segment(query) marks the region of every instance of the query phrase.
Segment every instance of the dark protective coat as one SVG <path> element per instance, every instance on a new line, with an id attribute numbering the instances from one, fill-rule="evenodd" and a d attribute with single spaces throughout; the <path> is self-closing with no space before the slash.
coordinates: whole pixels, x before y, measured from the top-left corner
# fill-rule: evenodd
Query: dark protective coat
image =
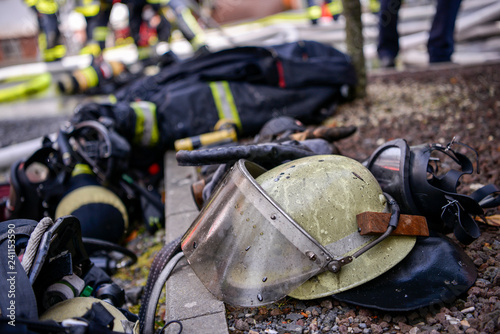
<path id="1" fill-rule="evenodd" d="M 156 104 L 161 141 L 164 147 L 172 147 L 174 140 L 211 131 L 219 118 L 217 107 L 210 86 L 211 82 L 227 82 L 240 118 L 242 136 L 254 136 L 266 122 L 273 117 L 285 115 L 297 118 L 306 123 L 317 123 L 331 114 L 336 104 L 343 99 L 341 88 L 346 89 L 356 84 L 356 74 L 348 56 L 333 48 L 317 42 L 309 41 L 302 41 L 269 47 L 242 47 L 225 50 L 174 64 L 165 68 L 157 75 L 141 79 L 123 88 L 115 94 L 119 102 L 128 102 L 140 100 L 150 101 Z"/>

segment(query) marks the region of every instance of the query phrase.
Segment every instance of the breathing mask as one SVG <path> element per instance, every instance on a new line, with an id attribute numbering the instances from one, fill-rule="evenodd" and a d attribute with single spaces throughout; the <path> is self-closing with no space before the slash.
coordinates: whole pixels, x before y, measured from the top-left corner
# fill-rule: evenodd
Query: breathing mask
<path id="1" fill-rule="evenodd" d="M 480 200 L 485 196 L 484 191 L 478 191 L 469 196 L 457 193 L 457 188 L 460 184 L 459 179 L 465 174 L 470 174 L 474 173 L 474 167 L 470 159 L 465 155 L 451 148 L 459 144 L 471 150 L 477 154 L 474 150 L 463 144 L 452 142 L 445 146 L 438 144 L 427 144 L 410 147 L 404 139 L 398 139 L 388 142 L 376 149 L 364 164 L 372 173 L 380 184 L 382 190 L 392 195 L 400 205 L 402 213 L 426 216 L 429 225 L 429 229 L 444 233 L 453 232 L 459 241 L 468 245 L 480 235 L 479 227 L 472 216 L 483 216 L 484 212 Z M 499 190 L 495 187 L 488 193 L 493 193 Z M 495 201 L 490 201 L 489 205 L 494 205 Z M 460 167 L 455 169 L 452 165 Z"/>

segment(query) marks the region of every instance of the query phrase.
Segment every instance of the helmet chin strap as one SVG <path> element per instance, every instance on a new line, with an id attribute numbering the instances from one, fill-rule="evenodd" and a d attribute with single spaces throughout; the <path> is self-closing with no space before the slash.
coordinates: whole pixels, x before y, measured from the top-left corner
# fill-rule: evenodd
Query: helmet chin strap
<path id="1" fill-rule="evenodd" d="M 376 239 L 371 242 L 360 249 L 352 255 L 343 258 L 339 260 L 333 260 L 328 263 L 327 268 L 330 272 L 336 273 L 340 271 L 342 266 L 351 263 L 353 260 L 369 250 L 385 239 L 397 228 L 399 220 L 400 214 L 400 210 L 399 206 L 392 196 L 385 192 L 384 195 L 387 198 L 391 213 L 389 224 L 386 231 Z"/>

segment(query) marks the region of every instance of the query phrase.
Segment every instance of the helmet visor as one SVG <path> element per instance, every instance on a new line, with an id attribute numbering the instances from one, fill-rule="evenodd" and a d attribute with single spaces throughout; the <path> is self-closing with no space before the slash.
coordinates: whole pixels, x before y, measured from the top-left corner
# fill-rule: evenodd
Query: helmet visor
<path id="1" fill-rule="evenodd" d="M 265 172 L 263 168 L 249 161 L 239 160 L 218 187 L 184 236 L 182 242 L 182 249 L 189 263 L 196 274 L 209 291 L 221 300 L 233 305 L 244 306 L 258 306 L 274 302 L 282 298 L 313 276 L 322 271 L 331 259 L 327 251 L 282 210 L 262 189 L 253 178 Z"/>

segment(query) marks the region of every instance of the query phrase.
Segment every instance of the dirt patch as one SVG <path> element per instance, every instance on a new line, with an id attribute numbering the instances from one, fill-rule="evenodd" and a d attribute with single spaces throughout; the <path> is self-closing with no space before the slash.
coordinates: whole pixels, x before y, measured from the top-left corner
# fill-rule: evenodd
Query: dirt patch
<path id="1" fill-rule="evenodd" d="M 462 180 L 464 193 L 468 193 L 470 187 L 475 188 L 488 183 L 498 184 L 500 153 L 500 75 L 497 64 L 479 66 L 456 67 L 415 72 L 391 72 L 370 77 L 368 88 L 368 96 L 364 99 L 340 106 L 336 115 L 330 120 L 340 125 L 357 125 L 359 130 L 354 135 L 336 144 L 344 155 L 363 161 L 380 145 L 394 138 L 405 138 L 410 146 L 428 143 L 439 143 L 445 145 L 453 138 L 474 148 L 479 154 L 479 174 L 465 175 Z M 463 148 L 461 152 L 471 154 Z"/>

